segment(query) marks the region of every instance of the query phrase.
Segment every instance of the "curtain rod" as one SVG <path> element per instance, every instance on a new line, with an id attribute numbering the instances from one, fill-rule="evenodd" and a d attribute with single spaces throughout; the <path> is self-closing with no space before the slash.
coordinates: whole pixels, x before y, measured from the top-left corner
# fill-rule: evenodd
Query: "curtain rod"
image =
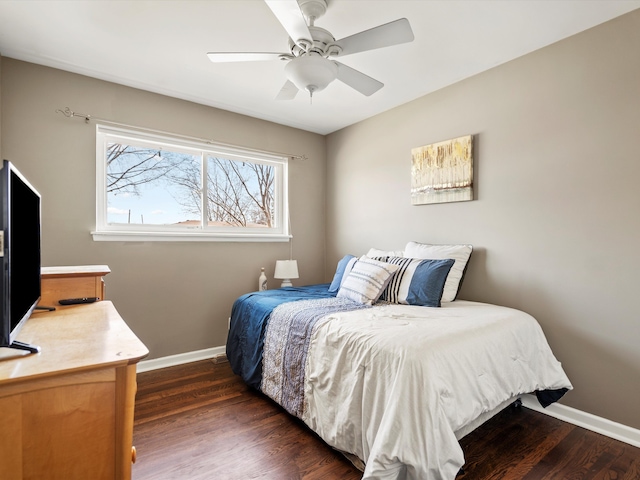
<path id="1" fill-rule="evenodd" d="M 305 160 L 309 159 L 304 155 L 297 155 L 288 153 L 274 152 L 237 146 L 214 141 L 209 139 L 184 135 L 143 127 L 116 122 L 106 119 L 90 116 L 92 115 L 84 114 L 72 111 L 69 107 L 65 107 L 65 109 L 56 109 L 55 112 L 63 114 L 66 117 L 71 118 L 75 117 L 84 118 L 85 123 L 89 124 L 91 120 L 118 126 L 136 129 L 152 133 L 174 136 L 184 139 L 193 140 L 219 146 L 234 148 L 241 148 L 245 150 L 263 154 L 278 155 L 291 158 L 292 159 Z"/>

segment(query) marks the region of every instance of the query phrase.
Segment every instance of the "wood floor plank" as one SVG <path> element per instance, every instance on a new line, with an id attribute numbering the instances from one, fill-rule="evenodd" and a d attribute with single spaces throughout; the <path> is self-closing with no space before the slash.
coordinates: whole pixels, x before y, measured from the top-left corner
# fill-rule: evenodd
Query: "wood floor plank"
<path id="1" fill-rule="evenodd" d="M 521 412 L 522 408 L 510 407 L 493 419 L 462 439 L 460 443 L 465 453 L 465 470 L 471 478 L 495 479 L 512 478 L 523 478 L 530 469 L 540 461 L 565 437 L 573 430 L 574 426 L 556 419 L 552 419 L 538 413 L 529 411 Z M 531 449 L 532 445 L 536 445 L 536 449 Z M 508 451 L 508 458 L 504 455 Z M 484 449 L 478 446 L 485 445 Z M 521 440 L 526 437 L 526 441 Z"/>
<path id="2" fill-rule="evenodd" d="M 133 467 L 133 480 L 243 480 L 257 478 L 279 480 L 359 480 L 362 475 L 343 455 L 328 446 L 302 422 L 260 393 L 248 387 L 232 373 L 228 363 L 215 364 L 210 361 L 202 361 L 139 374 L 134 427 L 134 441 L 138 454 L 138 461 Z M 640 480 L 640 449 L 525 408 L 509 407 L 460 441 L 466 460 L 463 473 L 456 480 Z"/>

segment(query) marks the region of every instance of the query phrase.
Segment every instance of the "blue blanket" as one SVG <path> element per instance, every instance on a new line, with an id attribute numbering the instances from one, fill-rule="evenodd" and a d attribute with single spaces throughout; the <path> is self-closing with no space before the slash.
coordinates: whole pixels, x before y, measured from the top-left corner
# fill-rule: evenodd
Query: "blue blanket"
<path id="1" fill-rule="evenodd" d="M 262 377 L 262 364 L 265 329 L 272 310 L 277 306 L 284 303 L 301 300 L 335 297 L 335 293 L 328 293 L 329 284 L 321 284 L 301 287 L 292 287 L 249 293 L 240 297 L 234 302 L 231 313 L 230 326 L 226 347 L 226 354 L 234 373 L 242 377 L 245 382 L 256 389 L 260 388 Z"/>

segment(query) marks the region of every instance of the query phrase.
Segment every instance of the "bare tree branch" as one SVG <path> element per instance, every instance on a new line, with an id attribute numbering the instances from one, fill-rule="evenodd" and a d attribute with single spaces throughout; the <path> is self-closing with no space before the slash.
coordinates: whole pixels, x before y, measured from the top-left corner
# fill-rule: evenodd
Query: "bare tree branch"
<path id="1" fill-rule="evenodd" d="M 274 191 L 275 167 L 263 164 L 237 161 L 222 158 L 208 157 L 206 205 L 202 206 L 202 176 L 200 163 L 194 161 L 194 156 L 171 151 L 165 152 L 115 143 L 111 143 L 107 149 L 107 192 L 113 194 L 126 193 L 139 195 L 141 186 L 151 183 L 165 182 L 167 190 L 186 213 L 197 214 L 200 218 L 205 208 L 207 222 L 220 222 L 234 226 L 261 225 L 273 227 Z"/>

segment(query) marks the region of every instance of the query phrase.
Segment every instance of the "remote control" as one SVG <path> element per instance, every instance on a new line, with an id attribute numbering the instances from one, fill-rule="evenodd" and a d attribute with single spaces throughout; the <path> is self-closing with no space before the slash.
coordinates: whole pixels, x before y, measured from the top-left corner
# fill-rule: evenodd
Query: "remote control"
<path id="1" fill-rule="evenodd" d="M 58 302 L 61 305 L 70 305 L 81 304 L 92 303 L 100 299 L 98 298 L 100 297 L 82 297 L 84 298 L 79 298 L 63 299 Z"/>

